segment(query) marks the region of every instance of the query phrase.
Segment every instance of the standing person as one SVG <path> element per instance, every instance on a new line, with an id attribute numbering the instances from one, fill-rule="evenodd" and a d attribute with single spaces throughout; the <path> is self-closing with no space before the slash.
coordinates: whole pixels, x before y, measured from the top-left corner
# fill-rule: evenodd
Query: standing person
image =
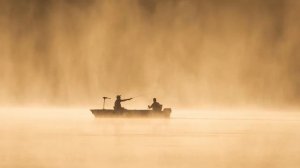
<path id="1" fill-rule="evenodd" d="M 122 95 L 118 95 L 117 94 L 116 99 L 114 106 L 114 110 L 116 111 L 120 111 L 127 110 L 121 106 L 121 102 L 131 100 L 132 98 L 127 99 L 123 99 L 122 101 L 121 96 Z"/>
<path id="2" fill-rule="evenodd" d="M 152 108 L 153 111 L 161 111 L 162 109 L 162 105 L 161 104 L 157 102 L 156 98 L 153 98 L 153 102 L 151 106 L 149 104 L 148 107 L 150 110 Z"/>

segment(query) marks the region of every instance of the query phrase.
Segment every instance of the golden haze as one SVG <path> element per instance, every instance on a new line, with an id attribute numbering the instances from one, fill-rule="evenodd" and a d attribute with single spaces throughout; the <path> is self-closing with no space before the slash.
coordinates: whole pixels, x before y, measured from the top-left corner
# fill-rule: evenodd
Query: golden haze
<path id="1" fill-rule="evenodd" d="M 100 96 L 114 96 L 120 94 L 127 96 L 143 95 L 134 103 L 145 106 L 155 95 L 167 105 L 194 108 L 213 105 L 251 105 L 255 104 L 276 106 L 281 105 L 297 105 L 300 99 L 300 84 L 299 71 L 300 63 L 299 52 L 299 34 L 300 24 L 297 19 L 300 15 L 300 2 L 292 0 L 210 0 L 190 0 L 186 1 L 176 0 L 129 0 L 125 1 L 109 0 L 98 1 L 94 0 L 76 1 L 34 0 L 25 1 L 13 0 L 0 0 L 0 31 L 1 35 L 0 46 L 0 73 L 1 77 L 0 88 L 0 104 L 5 105 L 86 105 L 97 104 Z"/>

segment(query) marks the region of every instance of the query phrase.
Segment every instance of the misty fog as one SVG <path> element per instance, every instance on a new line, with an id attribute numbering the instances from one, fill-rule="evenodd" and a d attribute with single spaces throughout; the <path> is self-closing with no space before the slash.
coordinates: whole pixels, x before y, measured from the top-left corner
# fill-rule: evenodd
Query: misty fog
<path id="1" fill-rule="evenodd" d="M 56 105 L 89 105 L 97 103 L 102 96 L 114 96 L 119 93 L 125 96 L 143 95 L 136 101 L 143 105 L 155 96 L 169 106 L 188 107 L 200 107 L 210 105 L 269 105 L 273 106 L 290 105 L 297 105 L 300 99 L 300 50 L 298 46 L 300 42 L 300 9 L 300 2 L 293 0 L 166 0 L 128 0 L 124 1 L 112 0 L 59 0 L 0 0 L 0 104 L 5 105 L 51 104 Z"/>

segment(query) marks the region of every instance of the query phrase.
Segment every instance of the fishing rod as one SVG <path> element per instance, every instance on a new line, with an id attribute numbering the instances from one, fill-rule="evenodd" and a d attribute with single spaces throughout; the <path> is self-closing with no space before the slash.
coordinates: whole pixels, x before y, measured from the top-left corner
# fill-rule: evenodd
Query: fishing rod
<path id="1" fill-rule="evenodd" d="M 142 94 L 139 94 L 141 95 L 137 95 L 133 97 L 132 96 L 132 100 L 134 98 L 144 97 L 146 95 Z"/>

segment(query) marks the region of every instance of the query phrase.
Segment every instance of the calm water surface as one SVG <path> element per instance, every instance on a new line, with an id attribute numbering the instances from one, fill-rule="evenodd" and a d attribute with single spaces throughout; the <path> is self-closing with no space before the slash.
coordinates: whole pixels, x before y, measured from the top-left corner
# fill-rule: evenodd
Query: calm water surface
<path id="1" fill-rule="evenodd" d="M 218 110 L 210 111 L 175 111 L 170 119 L 95 119 L 87 109 L 76 110 L 38 109 L 0 109 L 0 168 L 16 168 L 20 167 L 37 168 L 70 167 L 74 168 L 93 167 L 140 167 L 146 168 L 161 167 L 171 167 L 242 168 L 268 168 L 283 168 L 298 168 L 300 164 L 300 113 L 294 112 L 278 112 L 249 110 L 245 111 L 222 111 Z"/>

